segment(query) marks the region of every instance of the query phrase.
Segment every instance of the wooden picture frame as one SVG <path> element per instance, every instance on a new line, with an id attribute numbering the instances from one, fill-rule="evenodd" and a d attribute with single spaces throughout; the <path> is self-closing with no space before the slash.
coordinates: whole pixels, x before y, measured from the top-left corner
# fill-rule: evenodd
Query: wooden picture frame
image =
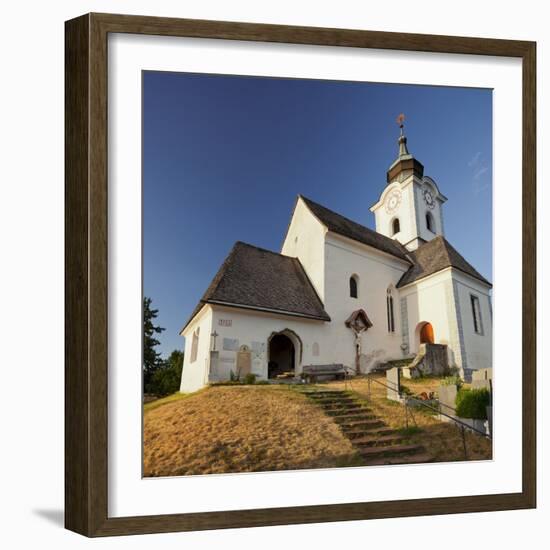
<path id="1" fill-rule="evenodd" d="M 87 536 L 102 536 L 307 523 L 532 508 L 536 506 L 536 125 L 536 46 L 535 42 L 319 28 L 103 14 L 88 14 L 66 22 L 66 94 L 65 103 L 66 125 L 65 198 L 66 274 L 65 443 L 65 527 Z M 108 359 L 107 346 L 108 306 L 107 157 L 107 38 L 109 33 L 121 33 L 349 47 L 513 57 L 521 59 L 523 75 L 523 182 L 523 321 L 522 408 L 523 412 L 522 491 L 517 493 L 376 502 L 356 502 L 344 504 L 131 517 L 108 517 L 108 422 L 107 399 Z"/>

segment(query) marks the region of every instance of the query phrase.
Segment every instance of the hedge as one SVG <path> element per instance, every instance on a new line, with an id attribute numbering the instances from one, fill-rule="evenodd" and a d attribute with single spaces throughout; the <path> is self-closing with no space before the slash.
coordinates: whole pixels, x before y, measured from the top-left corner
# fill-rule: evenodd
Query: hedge
<path id="1" fill-rule="evenodd" d="M 480 389 L 462 389 L 458 391 L 456 399 L 456 415 L 463 418 L 480 419 L 487 419 L 486 407 L 490 404 L 490 394 L 488 390 L 484 388 Z"/>

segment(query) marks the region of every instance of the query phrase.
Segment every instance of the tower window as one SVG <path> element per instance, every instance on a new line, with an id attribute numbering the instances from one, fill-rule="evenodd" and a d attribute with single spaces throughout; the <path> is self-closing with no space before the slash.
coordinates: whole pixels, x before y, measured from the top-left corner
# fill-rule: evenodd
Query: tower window
<path id="1" fill-rule="evenodd" d="M 400 232 L 400 223 L 399 218 L 395 218 L 392 223 L 392 235 L 394 235 Z"/>
<path id="2" fill-rule="evenodd" d="M 387 320 L 388 332 L 392 333 L 395 332 L 395 326 L 394 309 L 393 298 L 391 289 L 388 289 L 386 298 L 387 312 Z"/>
<path id="3" fill-rule="evenodd" d="M 349 281 L 350 293 L 350 297 L 354 298 L 358 298 L 358 277 L 355 275 L 351 276 Z"/>
<path id="4" fill-rule="evenodd" d="M 427 229 L 433 233 L 435 233 L 436 232 L 435 227 L 435 221 L 431 212 L 427 212 L 426 215 L 426 225 Z"/>
<path id="5" fill-rule="evenodd" d="M 478 296 L 470 295 L 471 304 L 473 321 L 474 327 L 474 331 L 478 334 L 483 334 L 483 331 L 481 315 L 480 304 Z"/>

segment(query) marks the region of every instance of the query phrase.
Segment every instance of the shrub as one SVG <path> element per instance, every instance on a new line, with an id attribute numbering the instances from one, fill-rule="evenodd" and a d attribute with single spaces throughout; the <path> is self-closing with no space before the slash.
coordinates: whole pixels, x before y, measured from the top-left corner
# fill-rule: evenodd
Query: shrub
<path id="1" fill-rule="evenodd" d="M 243 383 L 246 384 L 254 384 L 256 381 L 256 375 L 252 373 L 247 373 L 249 374 L 246 374 L 243 380 Z"/>
<path id="2" fill-rule="evenodd" d="M 480 389 L 462 389 L 457 393 L 456 402 L 456 413 L 458 417 L 477 419 L 487 419 L 486 408 L 490 403 L 490 395 L 488 390 L 484 388 Z"/>
<path id="3" fill-rule="evenodd" d="M 441 381 L 441 385 L 445 386 L 450 385 L 456 385 L 459 391 L 463 384 L 463 380 L 457 375 L 452 375 L 454 376 L 449 376 L 442 379 Z"/>

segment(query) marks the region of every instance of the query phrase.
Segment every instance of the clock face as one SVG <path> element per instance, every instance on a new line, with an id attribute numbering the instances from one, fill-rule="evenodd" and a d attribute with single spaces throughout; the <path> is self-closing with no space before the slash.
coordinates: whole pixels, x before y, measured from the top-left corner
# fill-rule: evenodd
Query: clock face
<path id="1" fill-rule="evenodd" d="M 387 198 L 386 203 L 386 212 L 391 213 L 397 210 L 400 204 L 401 200 L 401 191 L 398 189 L 396 189 L 391 192 Z"/>
<path id="2" fill-rule="evenodd" d="M 434 208 L 435 205 L 435 201 L 433 196 L 429 190 L 425 189 L 423 192 L 424 200 L 426 204 L 429 208 Z"/>

